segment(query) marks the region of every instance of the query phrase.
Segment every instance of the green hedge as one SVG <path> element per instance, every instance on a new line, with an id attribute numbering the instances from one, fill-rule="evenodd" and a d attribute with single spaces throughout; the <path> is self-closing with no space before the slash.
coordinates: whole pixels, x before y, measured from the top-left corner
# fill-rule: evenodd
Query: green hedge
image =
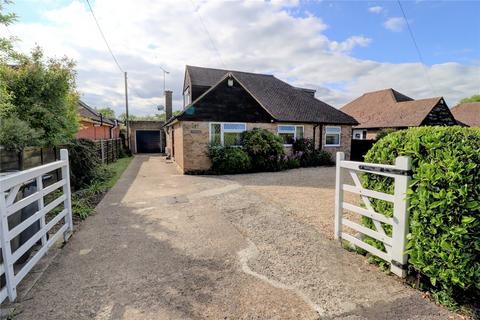
<path id="1" fill-rule="evenodd" d="M 283 146 L 283 141 L 279 136 L 274 134 L 267 130 L 258 128 L 254 128 L 253 130 L 242 132 L 242 144 L 244 149 L 251 159 L 252 168 L 256 171 L 276 171 L 281 170 L 282 164 L 281 162 L 285 154 Z"/>
<path id="2" fill-rule="evenodd" d="M 408 156 L 412 158 L 413 175 L 408 195 L 410 202 L 410 232 L 408 246 L 409 262 L 416 270 L 430 278 L 432 285 L 442 289 L 451 290 L 452 287 L 464 289 L 480 289 L 480 129 L 453 127 L 421 127 L 394 132 L 383 138 L 375 144 L 365 157 L 366 162 L 393 164 L 397 156 Z M 393 189 L 393 179 L 366 174 L 363 178 L 364 186 L 370 189 L 391 193 Z M 392 206 L 382 201 L 374 200 L 373 204 L 376 210 L 390 216 L 392 215 Z M 371 226 L 371 221 L 363 221 L 367 225 Z"/>
<path id="3" fill-rule="evenodd" d="M 243 173 L 249 171 L 251 167 L 251 163 L 250 158 L 246 152 L 240 147 L 227 146 L 225 147 L 218 145 L 213 145 L 209 147 L 209 156 L 212 162 L 212 171 L 215 173 L 224 173 L 228 174 L 235 173 Z"/>

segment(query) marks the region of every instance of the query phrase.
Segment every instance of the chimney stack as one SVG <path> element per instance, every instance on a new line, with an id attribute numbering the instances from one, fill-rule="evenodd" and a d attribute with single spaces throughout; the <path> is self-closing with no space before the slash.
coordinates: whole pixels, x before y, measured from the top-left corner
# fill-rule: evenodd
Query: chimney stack
<path id="1" fill-rule="evenodd" d="M 168 121 L 172 116 L 172 91 L 170 90 L 165 90 L 164 94 L 165 96 L 165 105 L 166 121 Z"/>

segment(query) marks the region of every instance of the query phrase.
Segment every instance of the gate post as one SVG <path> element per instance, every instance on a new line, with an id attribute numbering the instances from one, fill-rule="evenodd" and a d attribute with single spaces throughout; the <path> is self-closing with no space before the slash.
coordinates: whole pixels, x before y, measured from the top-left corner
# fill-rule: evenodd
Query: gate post
<path id="1" fill-rule="evenodd" d="M 61 169 L 62 173 L 62 177 L 65 181 L 65 184 L 63 186 L 63 192 L 66 197 L 64 201 L 64 207 L 67 211 L 65 216 L 68 227 L 64 234 L 64 242 L 66 242 L 73 232 L 73 226 L 72 211 L 71 198 L 70 175 L 69 155 L 67 149 L 60 149 L 60 159 L 67 162 Z"/>
<path id="2" fill-rule="evenodd" d="M 411 157 L 401 156 L 396 158 L 395 164 L 396 168 L 401 170 L 405 173 L 395 177 L 394 188 L 393 221 L 391 260 L 391 272 L 401 277 L 406 277 L 406 267 L 408 260 L 408 256 L 405 252 L 406 246 L 407 235 L 409 231 L 408 200 L 407 193 L 410 182 Z"/>
<path id="3" fill-rule="evenodd" d="M 12 257 L 12 251 L 9 236 L 9 232 L 6 200 L 4 192 L 0 192 L 0 239 L 4 270 L 5 279 L 7 290 L 8 296 L 11 303 L 16 299 L 17 295 L 15 283 L 14 278 L 14 263 Z"/>
<path id="4" fill-rule="evenodd" d="M 336 172 L 335 195 L 335 239 L 341 239 L 342 227 L 342 223 L 343 205 L 342 207 L 343 199 L 343 191 L 342 187 L 343 179 L 343 171 L 341 167 L 341 163 L 345 158 L 344 152 L 336 152 Z"/>

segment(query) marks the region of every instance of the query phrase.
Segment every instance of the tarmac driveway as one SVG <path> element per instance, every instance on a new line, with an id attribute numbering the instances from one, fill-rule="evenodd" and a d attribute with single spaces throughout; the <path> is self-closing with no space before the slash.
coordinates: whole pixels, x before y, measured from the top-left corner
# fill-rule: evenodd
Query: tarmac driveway
<path id="1" fill-rule="evenodd" d="M 421 297 L 419 293 L 366 263 L 364 257 L 346 251 L 328 237 L 312 215 L 314 209 L 295 205 L 295 197 L 302 195 L 296 203 L 329 201 L 333 182 L 332 168 L 300 169 L 286 172 L 235 176 L 188 176 L 178 174 L 174 164 L 159 156 L 137 156 L 114 189 L 109 192 L 98 207 L 98 213 L 87 220 L 55 259 L 37 284 L 19 304 L 19 319 L 324 319 L 447 319 L 451 314 Z M 324 205 L 318 208 L 318 216 L 334 219 Z M 317 186 L 318 175 L 323 175 L 330 181 Z"/>

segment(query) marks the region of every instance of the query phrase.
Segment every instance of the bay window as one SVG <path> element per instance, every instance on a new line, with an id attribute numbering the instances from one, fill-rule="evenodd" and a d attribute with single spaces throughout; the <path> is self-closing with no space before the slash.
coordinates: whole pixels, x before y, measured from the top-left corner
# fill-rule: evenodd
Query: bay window
<path id="1" fill-rule="evenodd" d="M 293 142 L 298 139 L 302 139 L 304 135 L 304 127 L 301 125 L 278 125 L 278 135 L 282 138 L 284 145 L 288 145 L 286 146 L 292 145 Z"/>
<path id="2" fill-rule="evenodd" d="M 241 133 L 246 131 L 246 123 L 210 123 L 210 140 L 209 138 L 211 144 L 229 146 L 237 146 L 241 145 Z"/>
<path id="3" fill-rule="evenodd" d="M 341 128 L 342 127 L 328 127 L 328 125 L 325 129 L 325 146 L 340 146 Z"/>

